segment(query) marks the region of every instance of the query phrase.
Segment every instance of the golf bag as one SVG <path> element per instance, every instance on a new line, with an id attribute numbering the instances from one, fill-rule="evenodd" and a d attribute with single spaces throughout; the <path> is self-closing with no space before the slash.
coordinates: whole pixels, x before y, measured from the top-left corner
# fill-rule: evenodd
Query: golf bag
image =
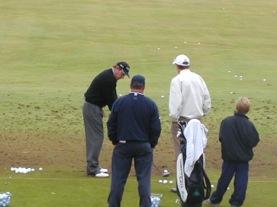
<path id="1" fill-rule="evenodd" d="M 188 123 L 184 121 L 178 121 L 179 129 L 178 137 L 180 140 L 181 148 L 181 152 L 177 159 L 176 166 L 177 184 L 176 182 L 177 189 L 177 193 L 180 199 L 180 203 L 182 207 L 191 205 L 200 204 L 202 203 L 202 201 L 209 198 L 211 191 L 211 186 L 210 181 L 204 169 L 204 154 L 201 154 L 199 158 L 194 163 L 194 165 L 190 172 L 189 176 L 187 175 L 185 167 L 187 157 L 187 140 L 184 134 L 184 131 Z M 197 119 L 197 123 L 198 121 L 200 126 L 201 124 Z"/>

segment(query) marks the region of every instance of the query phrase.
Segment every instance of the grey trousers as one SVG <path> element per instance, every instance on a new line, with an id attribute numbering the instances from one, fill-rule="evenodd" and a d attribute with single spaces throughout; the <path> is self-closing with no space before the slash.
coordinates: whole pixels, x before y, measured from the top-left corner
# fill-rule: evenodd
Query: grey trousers
<path id="1" fill-rule="evenodd" d="M 87 169 L 87 173 L 95 175 L 97 172 L 98 174 L 100 169 L 99 164 L 99 158 L 103 142 L 104 135 L 103 134 L 103 109 L 98 106 L 85 102 L 83 106 L 83 115 L 85 132 L 86 140 L 86 147 Z"/>
<path id="2" fill-rule="evenodd" d="M 177 139 L 178 126 L 178 122 L 172 122 L 171 127 L 171 132 L 172 142 L 174 147 L 175 155 L 175 161 L 177 161 L 177 158 L 180 153 L 181 149 L 180 151 L 180 142 L 178 138 Z"/>

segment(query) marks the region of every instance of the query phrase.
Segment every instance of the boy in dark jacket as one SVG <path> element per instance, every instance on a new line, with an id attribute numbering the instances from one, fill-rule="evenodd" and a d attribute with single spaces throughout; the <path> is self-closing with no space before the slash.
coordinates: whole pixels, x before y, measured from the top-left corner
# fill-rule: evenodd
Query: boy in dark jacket
<path id="1" fill-rule="evenodd" d="M 222 199 L 233 176 L 234 176 L 234 191 L 229 201 L 232 207 L 238 207 L 242 205 L 245 199 L 246 192 L 248 180 L 249 164 L 248 162 L 253 159 L 253 148 L 258 144 L 259 140 L 259 135 L 253 123 L 249 119 L 246 115 L 250 108 L 250 100 L 246 97 L 242 97 L 237 100 L 236 105 L 236 110 L 233 116 L 228 117 L 224 119 L 221 123 L 219 135 L 219 140 L 221 143 L 221 149 L 223 162 L 221 175 L 218 181 L 217 188 L 208 201 L 212 206 L 218 206 Z"/>

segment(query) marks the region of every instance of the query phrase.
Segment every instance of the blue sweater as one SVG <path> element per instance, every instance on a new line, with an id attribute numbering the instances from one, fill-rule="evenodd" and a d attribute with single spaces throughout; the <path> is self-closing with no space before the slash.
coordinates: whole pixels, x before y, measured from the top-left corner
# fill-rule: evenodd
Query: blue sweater
<path id="1" fill-rule="evenodd" d="M 108 128 L 108 135 L 113 144 L 117 144 L 121 140 L 129 142 L 149 142 L 153 148 L 157 144 L 161 131 L 161 126 L 158 109 L 155 103 L 150 99 L 139 93 L 135 93 L 131 92 L 128 95 L 121 97 L 114 102 L 110 116 L 107 124 Z"/>

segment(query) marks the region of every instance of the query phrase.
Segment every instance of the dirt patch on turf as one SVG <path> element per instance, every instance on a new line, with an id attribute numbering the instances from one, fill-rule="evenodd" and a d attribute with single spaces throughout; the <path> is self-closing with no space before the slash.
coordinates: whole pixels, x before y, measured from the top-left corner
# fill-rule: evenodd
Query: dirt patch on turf
<path id="1" fill-rule="evenodd" d="M 50 136 L 41 134 L 29 134 L 1 134 L 0 161 L 1 168 L 8 168 L 12 166 L 23 166 L 36 167 L 40 166 L 45 168 L 50 167 L 50 168 L 55 167 L 63 169 L 69 168 L 70 169 L 79 169 L 84 166 L 84 159 L 85 157 L 83 148 L 84 144 L 82 139 L 68 136 L 66 137 L 60 136 L 58 137 L 54 135 Z"/>
<path id="2" fill-rule="evenodd" d="M 0 171 L 8 170 L 12 166 L 35 167 L 43 167 L 44 169 L 73 170 L 84 171 L 85 167 L 85 147 L 84 138 L 80 136 L 68 136 L 58 135 L 34 134 L 22 133 L 18 134 L 12 133 L 2 133 L 0 136 L 1 143 L 0 148 Z M 255 155 L 253 160 L 250 164 L 250 174 L 254 176 L 271 177 L 275 177 L 277 172 L 277 153 L 276 149 L 277 143 L 276 139 L 270 139 L 262 138 L 260 143 L 255 149 Z M 160 175 L 163 169 L 169 169 L 173 174 L 175 171 L 175 157 L 171 141 L 169 137 L 161 137 L 159 144 L 156 148 L 154 154 L 154 164 L 153 171 L 155 175 Z M 215 139 L 210 138 L 206 151 L 207 167 L 220 171 L 222 160 L 221 162 L 220 143 Z M 105 139 L 101 156 L 101 160 L 102 166 L 111 168 L 111 157 L 113 146 L 107 139 Z"/>

